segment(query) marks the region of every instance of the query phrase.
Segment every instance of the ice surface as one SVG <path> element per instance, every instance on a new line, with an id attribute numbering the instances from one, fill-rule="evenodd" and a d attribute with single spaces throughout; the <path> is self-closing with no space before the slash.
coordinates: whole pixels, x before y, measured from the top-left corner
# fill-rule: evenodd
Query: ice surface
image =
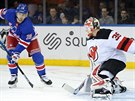
<path id="1" fill-rule="evenodd" d="M 84 92 L 83 88 L 77 95 L 74 95 L 64 90 L 62 87 L 63 84 L 66 83 L 70 85 L 75 88 L 79 86 L 80 83 L 85 79 L 87 74 L 89 74 L 89 68 L 85 67 L 74 67 L 46 66 L 47 74 L 52 80 L 53 81 L 53 85 L 51 86 L 47 86 L 42 83 L 39 78 L 36 72 L 36 70 L 34 66 L 20 66 L 21 68 L 29 79 L 34 85 L 34 88 L 31 88 L 25 79 L 19 71 L 18 83 L 17 88 L 13 88 L 11 89 L 9 88 L 7 83 L 10 78 L 10 73 L 9 75 L 8 67 L 4 65 L 0 65 L 0 101 L 92 101 L 91 97 L 90 99 L 90 94 L 85 92 Z M 113 100 L 111 101 L 135 101 L 135 70 L 125 70 L 118 74 L 118 75 L 120 79 L 124 81 L 123 84 L 127 86 L 128 90 L 126 93 L 118 94 L 113 95 Z"/>

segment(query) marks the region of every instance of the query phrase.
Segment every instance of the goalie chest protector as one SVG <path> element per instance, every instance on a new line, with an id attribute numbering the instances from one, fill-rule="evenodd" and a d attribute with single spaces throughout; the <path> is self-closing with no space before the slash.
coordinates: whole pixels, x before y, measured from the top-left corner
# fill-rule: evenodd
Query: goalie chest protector
<path id="1" fill-rule="evenodd" d="M 87 40 L 87 43 L 88 53 L 91 59 L 92 57 L 93 61 L 97 64 L 100 64 L 109 59 L 116 59 L 124 62 L 125 64 L 126 60 L 124 53 L 120 50 L 117 49 L 117 47 L 120 42 L 121 41 L 117 40 L 117 37 L 119 36 L 114 37 L 115 35 L 116 34 L 121 35 L 116 32 L 112 30 L 108 29 L 100 29 L 100 31 L 98 32 L 96 37 L 93 37 Z"/>

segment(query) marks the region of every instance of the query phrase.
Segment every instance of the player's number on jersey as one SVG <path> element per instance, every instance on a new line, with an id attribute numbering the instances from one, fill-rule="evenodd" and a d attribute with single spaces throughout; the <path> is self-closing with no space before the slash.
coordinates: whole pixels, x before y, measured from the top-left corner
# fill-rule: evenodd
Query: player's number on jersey
<path id="1" fill-rule="evenodd" d="M 113 34 L 112 38 L 115 38 L 117 40 L 122 36 L 120 34 L 116 32 L 117 33 Z"/>

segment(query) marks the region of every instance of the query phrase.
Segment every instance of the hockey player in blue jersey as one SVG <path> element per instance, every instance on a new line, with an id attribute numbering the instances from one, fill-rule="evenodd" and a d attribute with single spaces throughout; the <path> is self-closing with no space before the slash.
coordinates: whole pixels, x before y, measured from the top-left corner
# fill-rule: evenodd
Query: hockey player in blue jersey
<path id="1" fill-rule="evenodd" d="M 3 8 L 5 9 L 0 9 L 0 18 L 3 19 L 7 20 L 9 24 L 10 28 L 9 33 L 7 37 L 7 48 L 12 55 L 11 57 L 9 56 L 7 56 L 8 61 L 8 65 L 11 75 L 11 79 L 8 83 L 10 87 L 15 87 L 17 82 L 18 82 L 18 69 L 15 63 L 17 63 L 19 58 L 22 51 L 27 50 L 27 51 L 32 58 L 35 64 L 37 71 L 37 72 L 41 79 L 45 84 L 50 85 L 52 84 L 52 82 L 46 75 L 46 71 L 44 62 L 44 58 L 41 52 L 38 42 L 37 38 L 37 34 L 34 30 L 33 24 L 32 24 L 31 20 L 27 17 L 28 15 L 28 8 L 26 4 L 19 4 L 17 8 L 15 9 L 9 9 Z"/>

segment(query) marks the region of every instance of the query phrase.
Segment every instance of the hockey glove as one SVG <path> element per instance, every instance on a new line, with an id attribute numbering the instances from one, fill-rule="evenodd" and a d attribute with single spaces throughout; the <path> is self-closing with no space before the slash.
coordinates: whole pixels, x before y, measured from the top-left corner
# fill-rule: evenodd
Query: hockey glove
<path id="1" fill-rule="evenodd" d="M 5 46 L 6 44 L 6 38 L 8 34 L 8 30 L 4 29 L 3 28 L 0 32 L 0 40 Z M 3 48 L 0 44 L 0 48 L 2 48 L 3 50 Z"/>
<path id="2" fill-rule="evenodd" d="M 20 54 L 16 52 L 12 52 L 12 57 L 11 55 L 12 59 L 11 61 L 17 63 L 19 58 L 20 58 Z"/>

